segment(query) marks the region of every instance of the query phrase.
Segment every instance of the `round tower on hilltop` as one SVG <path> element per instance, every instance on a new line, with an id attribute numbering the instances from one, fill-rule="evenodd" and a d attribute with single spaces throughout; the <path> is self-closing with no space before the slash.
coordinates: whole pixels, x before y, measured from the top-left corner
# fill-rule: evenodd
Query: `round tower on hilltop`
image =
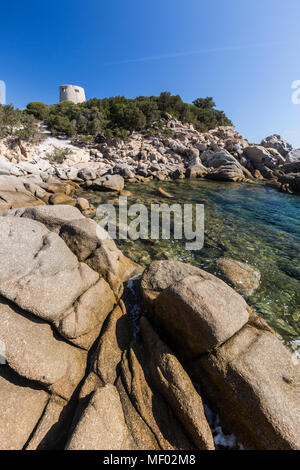
<path id="1" fill-rule="evenodd" d="M 63 85 L 59 87 L 60 93 L 60 102 L 65 101 L 70 101 L 76 104 L 81 103 L 86 101 L 85 92 L 84 88 L 78 86 L 72 85 Z"/>

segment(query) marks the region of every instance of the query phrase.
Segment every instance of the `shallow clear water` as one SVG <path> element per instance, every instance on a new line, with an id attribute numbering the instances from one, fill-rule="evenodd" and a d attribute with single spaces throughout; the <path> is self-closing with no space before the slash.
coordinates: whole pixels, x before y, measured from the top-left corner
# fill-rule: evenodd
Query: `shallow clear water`
<path id="1" fill-rule="evenodd" d="M 253 184 L 225 183 L 202 180 L 178 180 L 173 182 L 152 182 L 145 184 L 136 184 L 126 185 L 126 189 L 132 192 L 133 196 L 128 199 L 129 204 L 139 202 L 149 205 L 154 202 L 169 203 L 205 203 L 205 241 L 203 249 L 199 251 L 185 251 L 185 240 L 139 241 L 126 240 L 118 243 L 126 255 L 145 266 L 155 259 L 175 259 L 188 262 L 215 273 L 215 260 L 223 256 L 251 264 L 260 270 L 262 277 L 260 289 L 247 301 L 279 332 L 294 350 L 300 342 L 300 197 L 282 193 L 263 185 Z M 112 193 L 89 192 L 84 195 L 97 206 L 101 197 L 103 202 L 117 197 Z M 157 192 L 159 186 L 173 195 L 174 199 L 166 199 Z"/>

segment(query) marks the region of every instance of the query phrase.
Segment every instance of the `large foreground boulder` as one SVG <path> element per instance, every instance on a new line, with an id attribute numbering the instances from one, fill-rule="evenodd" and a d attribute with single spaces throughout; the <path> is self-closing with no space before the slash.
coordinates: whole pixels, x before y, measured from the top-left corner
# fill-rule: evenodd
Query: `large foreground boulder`
<path id="1" fill-rule="evenodd" d="M 270 450 L 283 450 L 300 449 L 299 425 L 300 421 L 299 366 L 295 365 L 291 354 L 273 333 L 247 325 L 236 335 L 215 351 L 198 359 L 191 363 L 189 369 L 192 377 L 196 383 L 200 384 L 203 392 L 219 413 L 222 419 L 247 449 Z"/>
<path id="2" fill-rule="evenodd" d="M 162 290 L 156 298 L 150 315 L 157 327 L 170 342 L 171 346 L 183 357 L 195 357 L 208 351 L 223 343 L 238 331 L 247 323 L 249 316 L 248 307 L 244 299 L 221 280 L 197 268 L 187 267 L 182 262 L 153 262 L 143 275 L 142 284 L 142 291 L 147 303 L 147 297 L 153 298 L 153 290 Z M 166 277 L 161 281 L 164 272 Z M 189 275 L 189 271 L 194 273 Z"/>
<path id="3" fill-rule="evenodd" d="M 22 217 L 8 217 L 0 217 L 0 256 L 3 263 L 0 268 L 0 293 L 23 309 L 53 324 L 63 336 L 81 346 L 88 349 L 99 332 L 106 315 L 111 311 L 115 301 L 112 291 L 103 279 L 99 279 L 99 275 L 84 263 L 80 263 L 61 238 L 38 222 Z"/>
<path id="4" fill-rule="evenodd" d="M 67 205 L 59 205 L 54 207 L 50 206 L 21 208 L 13 211 L 10 211 L 2 215 L 6 215 L 31 219 L 41 223 L 51 231 L 57 233 L 59 233 L 62 225 L 66 223 L 79 220 L 83 221 L 86 219 L 77 208 Z"/>
<path id="5" fill-rule="evenodd" d="M 185 370 L 189 373 L 194 384 L 199 386 L 201 393 L 213 410 L 217 411 L 226 426 L 247 449 L 279 450 L 300 449 L 299 427 L 300 417 L 300 386 L 299 365 L 290 352 L 266 322 L 255 314 L 241 297 L 219 279 L 195 267 L 172 261 L 154 262 L 146 269 L 141 282 L 142 292 L 148 311 L 148 315 L 154 323 L 159 334 L 184 363 Z M 148 366 L 158 390 L 166 397 L 189 434 L 193 428 L 189 411 L 193 409 L 192 394 L 183 371 L 177 375 L 180 368 L 169 348 L 163 344 L 146 320 L 142 318 L 141 325 L 142 337 L 147 350 Z M 175 407 L 180 401 L 179 414 Z M 190 390 L 188 397 L 185 396 L 186 390 Z"/>
<path id="6" fill-rule="evenodd" d="M 37 319 L 21 310 L 12 303 L 0 297 L 0 313 L 2 321 L 2 326 L 0 332 L 0 340 L 5 344 L 7 365 L 21 376 L 34 381 L 38 382 L 64 398 L 69 398 L 84 375 L 86 363 L 86 353 L 83 351 L 63 341 L 58 340 L 54 335 L 50 325 L 41 320 Z"/>

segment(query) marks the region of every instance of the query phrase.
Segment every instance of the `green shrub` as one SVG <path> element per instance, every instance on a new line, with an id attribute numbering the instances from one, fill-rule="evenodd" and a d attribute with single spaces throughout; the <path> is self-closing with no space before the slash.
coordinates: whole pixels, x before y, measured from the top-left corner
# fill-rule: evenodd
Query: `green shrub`
<path id="1" fill-rule="evenodd" d="M 28 114 L 32 115 L 37 119 L 41 121 L 42 121 L 46 120 L 49 114 L 50 110 L 49 106 L 48 106 L 41 102 L 30 102 L 27 106 L 26 110 Z"/>
<path id="2" fill-rule="evenodd" d="M 10 136 L 33 142 L 37 142 L 44 138 L 44 135 L 41 131 L 40 125 L 38 120 L 33 116 L 24 111 L 18 109 L 14 109 L 13 105 L 6 105 L 4 106 L 0 105 L 0 137 L 5 137 Z"/>
<path id="3" fill-rule="evenodd" d="M 53 151 L 50 153 L 46 153 L 46 157 L 48 158 L 51 163 L 56 163 L 61 164 L 67 156 L 73 153 L 71 149 L 67 148 L 62 148 L 54 147 Z"/>

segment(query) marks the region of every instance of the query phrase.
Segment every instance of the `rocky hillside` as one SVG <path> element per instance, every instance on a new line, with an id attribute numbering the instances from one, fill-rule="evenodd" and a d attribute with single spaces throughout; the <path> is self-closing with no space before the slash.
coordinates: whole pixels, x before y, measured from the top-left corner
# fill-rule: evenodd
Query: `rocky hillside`
<path id="1" fill-rule="evenodd" d="M 100 137 L 97 143 L 88 143 L 78 142 L 76 146 L 66 139 L 50 137 L 36 144 L 9 137 L 0 140 L 0 175 L 22 176 L 37 184 L 42 185 L 56 178 L 75 182 L 85 187 L 102 188 L 103 179 L 112 181 L 112 189 L 122 190 L 125 180 L 141 182 L 154 178 L 162 181 L 170 179 L 203 177 L 209 179 L 225 181 L 243 181 L 248 183 L 262 181 L 278 189 L 292 193 L 300 193 L 300 151 L 294 149 L 279 135 L 270 136 L 263 140 L 260 145 L 251 144 L 239 135 L 233 127 L 221 127 L 202 133 L 194 129 L 192 124 L 184 124 L 170 117 L 165 121 L 165 127 L 171 132 L 169 137 L 164 133 L 146 136 L 138 132 L 134 132 L 124 141 L 110 141 Z M 112 176 L 118 174 L 118 178 Z"/>

